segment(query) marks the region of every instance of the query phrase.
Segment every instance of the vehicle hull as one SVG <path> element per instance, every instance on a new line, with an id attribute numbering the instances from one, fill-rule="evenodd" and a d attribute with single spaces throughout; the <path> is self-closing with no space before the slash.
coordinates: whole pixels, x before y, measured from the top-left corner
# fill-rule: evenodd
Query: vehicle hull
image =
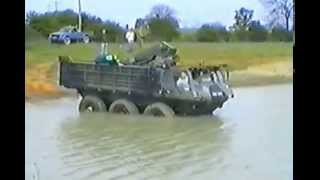
<path id="1" fill-rule="evenodd" d="M 78 92 L 82 98 L 88 95 L 96 96 L 103 100 L 107 108 L 111 105 L 111 103 L 119 99 L 126 99 L 130 101 L 135 103 L 141 113 L 143 113 L 144 109 L 149 105 L 156 102 L 161 102 L 166 104 L 170 106 L 174 111 L 176 115 L 209 115 L 218 108 L 221 108 L 228 99 L 229 98 L 225 96 L 215 97 L 210 100 L 199 100 L 185 99 L 173 97 L 156 96 L 152 96 L 143 94 L 133 93 L 129 94 L 124 92 L 115 92 L 107 90 L 87 89 L 78 89 Z"/>

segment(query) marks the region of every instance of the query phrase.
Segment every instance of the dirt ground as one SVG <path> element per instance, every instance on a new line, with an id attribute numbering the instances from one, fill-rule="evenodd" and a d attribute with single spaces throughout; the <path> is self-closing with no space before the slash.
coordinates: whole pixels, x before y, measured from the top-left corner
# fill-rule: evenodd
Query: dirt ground
<path id="1" fill-rule="evenodd" d="M 250 74 L 260 76 L 269 76 L 267 77 L 278 76 L 291 77 L 293 74 L 293 65 L 291 61 L 285 61 L 281 62 L 277 62 L 266 64 L 265 64 L 254 66 L 249 67 L 245 70 L 232 72 L 239 75 L 244 74 Z"/>
<path id="2" fill-rule="evenodd" d="M 230 76 L 231 85 L 235 87 L 248 86 L 257 86 L 273 84 L 279 83 L 283 83 L 292 82 L 293 80 L 293 65 L 292 61 L 285 61 L 281 62 L 276 62 L 267 64 L 263 64 L 255 66 L 251 66 L 244 70 L 236 71 L 231 72 L 231 78 Z"/>
<path id="3" fill-rule="evenodd" d="M 48 97 L 55 97 L 62 96 L 63 94 L 52 76 L 52 65 L 48 64 L 42 64 L 34 67 L 30 69 L 27 69 L 25 73 L 25 95 L 26 99 L 31 99 L 29 98 L 37 96 Z"/>

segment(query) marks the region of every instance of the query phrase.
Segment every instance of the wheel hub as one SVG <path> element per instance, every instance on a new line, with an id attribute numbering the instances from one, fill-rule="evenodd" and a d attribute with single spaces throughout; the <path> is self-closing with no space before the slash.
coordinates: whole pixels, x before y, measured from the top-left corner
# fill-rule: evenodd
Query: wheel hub
<path id="1" fill-rule="evenodd" d="M 129 113 L 126 107 L 122 105 L 117 105 L 114 110 L 114 112 L 122 114 L 128 114 Z"/>
<path id="2" fill-rule="evenodd" d="M 92 106 L 88 106 L 86 110 L 88 111 L 86 112 L 93 112 L 93 107 Z"/>
<path id="3" fill-rule="evenodd" d="M 163 117 L 164 116 L 163 112 L 162 112 L 159 110 L 153 110 L 152 113 L 154 116 L 159 117 Z"/>

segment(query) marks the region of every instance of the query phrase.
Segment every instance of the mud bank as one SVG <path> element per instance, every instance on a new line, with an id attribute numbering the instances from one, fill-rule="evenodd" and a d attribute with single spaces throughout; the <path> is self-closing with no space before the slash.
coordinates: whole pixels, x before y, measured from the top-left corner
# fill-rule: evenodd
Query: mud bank
<path id="1" fill-rule="evenodd" d="M 293 82 L 293 65 L 292 61 L 282 61 L 284 62 L 279 62 L 259 65 L 255 66 L 248 67 L 247 69 L 239 71 L 235 71 L 231 72 L 231 76 L 230 79 L 231 83 L 234 87 L 251 86 L 261 86 L 275 84 L 279 84 L 284 83 Z"/>

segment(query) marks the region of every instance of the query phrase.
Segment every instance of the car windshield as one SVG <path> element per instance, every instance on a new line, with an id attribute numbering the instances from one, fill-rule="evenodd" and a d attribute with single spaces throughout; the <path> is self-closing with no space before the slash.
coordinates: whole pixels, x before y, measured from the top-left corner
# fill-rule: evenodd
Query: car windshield
<path id="1" fill-rule="evenodd" d="M 69 29 L 65 28 L 62 28 L 58 31 L 61 32 L 69 32 Z"/>
<path id="2" fill-rule="evenodd" d="M 69 27 L 64 27 L 59 30 L 59 32 L 70 32 L 74 30 L 76 28 L 72 27 L 67 26 Z"/>

